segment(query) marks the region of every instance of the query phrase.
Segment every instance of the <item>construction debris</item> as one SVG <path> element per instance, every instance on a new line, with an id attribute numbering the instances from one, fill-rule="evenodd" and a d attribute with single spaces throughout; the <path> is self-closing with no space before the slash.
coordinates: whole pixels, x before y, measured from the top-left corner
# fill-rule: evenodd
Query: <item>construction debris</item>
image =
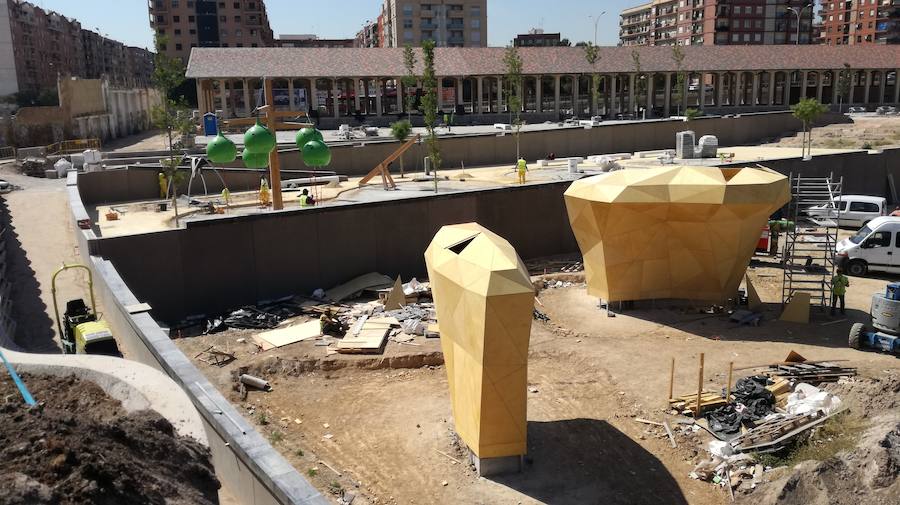
<path id="1" fill-rule="evenodd" d="M 769 376 L 796 381 L 800 381 L 815 384 L 826 382 L 835 382 L 841 378 L 855 376 L 857 373 L 857 369 L 853 367 L 844 367 L 828 362 L 822 362 L 818 363 L 809 363 L 775 364 L 769 365 L 764 373 Z"/>
<path id="2" fill-rule="evenodd" d="M 347 282 L 326 291 L 324 296 L 329 300 L 338 303 L 346 299 L 351 299 L 357 297 L 365 291 L 372 291 L 376 292 L 381 289 L 389 288 L 394 284 L 394 280 L 380 273 L 373 272 L 355 278 Z"/>
<path id="3" fill-rule="evenodd" d="M 214 346 L 209 346 L 209 347 L 195 356 L 195 358 L 205 363 L 216 366 L 220 368 L 237 359 L 233 353 L 224 352 L 219 350 Z"/>
<path id="4" fill-rule="evenodd" d="M 241 374 L 239 378 L 240 383 L 260 390 L 267 391 L 271 391 L 271 386 L 269 382 L 261 378 L 257 377 L 247 374 Z"/>

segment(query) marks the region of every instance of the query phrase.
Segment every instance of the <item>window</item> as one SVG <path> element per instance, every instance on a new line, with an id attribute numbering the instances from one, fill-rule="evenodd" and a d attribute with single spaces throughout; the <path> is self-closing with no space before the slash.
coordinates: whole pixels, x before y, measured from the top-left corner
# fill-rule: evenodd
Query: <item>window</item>
<path id="1" fill-rule="evenodd" d="M 745 42 L 749 42 L 750 40 L 750 34 L 748 33 L 744 33 L 743 36 L 743 41 Z"/>
<path id="2" fill-rule="evenodd" d="M 404 16 L 411 16 L 413 11 L 413 6 L 410 4 L 404 4 L 403 7 L 403 12 Z"/>
<path id="3" fill-rule="evenodd" d="M 481 28 L 480 19 L 472 19 L 471 22 L 471 28 L 475 29 L 479 29 Z"/>
<path id="4" fill-rule="evenodd" d="M 413 26 L 413 20 L 411 19 L 404 19 L 403 22 L 403 28 L 412 28 Z"/>
<path id="5" fill-rule="evenodd" d="M 180 16 L 173 16 L 173 22 L 177 23 L 180 22 Z"/>
<path id="6" fill-rule="evenodd" d="M 188 16 L 188 22 L 191 23 L 195 23 L 195 16 Z"/>
<path id="7" fill-rule="evenodd" d="M 475 42 L 480 43 L 481 41 L 481 32 L 479 31 L 472 31 L 470 37 L 471 42 Z"/>
<path id="8" fill-rule="evenodd" d="M 413 40 L 413 32 L 410 30 L 405 30 L 403 34 L 403 36 L 404 40 L 409 41 Z"/>
<path id="9" fill-rule="evenodd" d="M 196 35 L 196 29 L 189 29 L 189 34 L 192 35 Z"/>
<path id="10" fill-rule="evenodd" d="M 236 29 L 234 33 L 235 33 L 235 36 L 239 38 L 242 37 L 242 30 L 240 29 Z"/>
<path id="11" fill-rule="evenodd" d="M 879 213 L 880 211 L 878 204 L 867 202 L 860 202 L 854 201 L 850 203 L 849 212 L 858 212 Z"/>
<path id="12" fill-rule="evenodd" d="M 181 51 L 182 49 L 182 44 L 178 43 L 176 43 L 175 47 L 176 51 Z"/>
<path id="13" fill-rule="evenodd" d="M 864 245 L 869 248 L 889 247 L 891 244 L 891 232 L 876 232 L 869 236 L 865 241 Z"/>
<path id="14" fill-rule="evenodd" d="M 233 6 L 235 9 L 239 9 L 240 7 L 240 2 L 235 2 L 234 1 Z"/>
<path id="15" fill-rule="evenodd" d="M 241 21 L 241 16 L 234 16 L 234 22 L 236 23 L 240 23 Z"/>
<path id="16" fill-rule="evenodd" d="M 219 16 L 219 21 L 223 23 L 227 22 L 227 16 L 222 15 L 224 16 Z"/>
<path id="17" fill-rule="evenodd" d="M 763 41 L 762 40 L 762 35 L 758 33 L 754 34 L 754 41 L 759 42 Z"/>
<path id="18" fill-rule="evenodd" d="M 251 47 L 258 47 L 258 44 L 254 43 L 253 44 L 252 42 Z"/>
<path id="19" fill-rule="evenodd" d="M 175 29 L 174 32 L 175 35 L 181 35 L 181 29 Z"/>
<path id="20" fill-rule="evenodd" d="M 733 42 L 738 42 L 739 40 L 739 34 L 735 33 L 732 33 L 732 37 L 731 38 Z"/>

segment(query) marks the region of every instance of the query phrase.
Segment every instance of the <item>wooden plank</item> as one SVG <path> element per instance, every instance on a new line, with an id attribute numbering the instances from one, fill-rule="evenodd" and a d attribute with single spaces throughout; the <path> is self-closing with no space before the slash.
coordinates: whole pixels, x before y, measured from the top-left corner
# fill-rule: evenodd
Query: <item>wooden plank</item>
<path id="1" fill-rule="evenodd" d="M 256 334 L 252 338 L 263 350 L 267 350 L 280 347 L 301 341 L 321 336 L 321 326 L 319 320 L 313 320 L 300 324 L 276 329 Z"/>

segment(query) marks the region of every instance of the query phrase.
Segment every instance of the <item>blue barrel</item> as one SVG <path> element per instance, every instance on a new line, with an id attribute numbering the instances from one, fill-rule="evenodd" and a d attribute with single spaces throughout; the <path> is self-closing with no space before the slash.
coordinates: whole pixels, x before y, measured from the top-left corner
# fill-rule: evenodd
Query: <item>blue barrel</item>
<path id="1" fill-rule="evenodd" d="M 900 283 L 891 283 L 887 285 L 886 292 L 886 298 L 892 300 L 900 301 Z"/>

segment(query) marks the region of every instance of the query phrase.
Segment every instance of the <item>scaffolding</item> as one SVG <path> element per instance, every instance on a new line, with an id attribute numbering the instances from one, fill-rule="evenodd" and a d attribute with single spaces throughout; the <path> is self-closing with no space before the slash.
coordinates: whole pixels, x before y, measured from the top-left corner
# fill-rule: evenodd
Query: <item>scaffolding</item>
<path id="1" fill-rule="evenodd" d="M 783 249 L 783 283 L 782 304 L 786 305 L 797 292 L 810 293 L 810 306 L 817 306 L 822 310 L 831 306 L 831 282 L 835 269 L 835 248 L 837 243 L 839 215 L 842 210 L 838 204 L 842 193 L 842 178 L 835 179 L 832 173 L 827 177 L 803 177 L 792 173 L 790 177 L 791 197 L 788 214 L 795 225 L 786 231 Z"/>

